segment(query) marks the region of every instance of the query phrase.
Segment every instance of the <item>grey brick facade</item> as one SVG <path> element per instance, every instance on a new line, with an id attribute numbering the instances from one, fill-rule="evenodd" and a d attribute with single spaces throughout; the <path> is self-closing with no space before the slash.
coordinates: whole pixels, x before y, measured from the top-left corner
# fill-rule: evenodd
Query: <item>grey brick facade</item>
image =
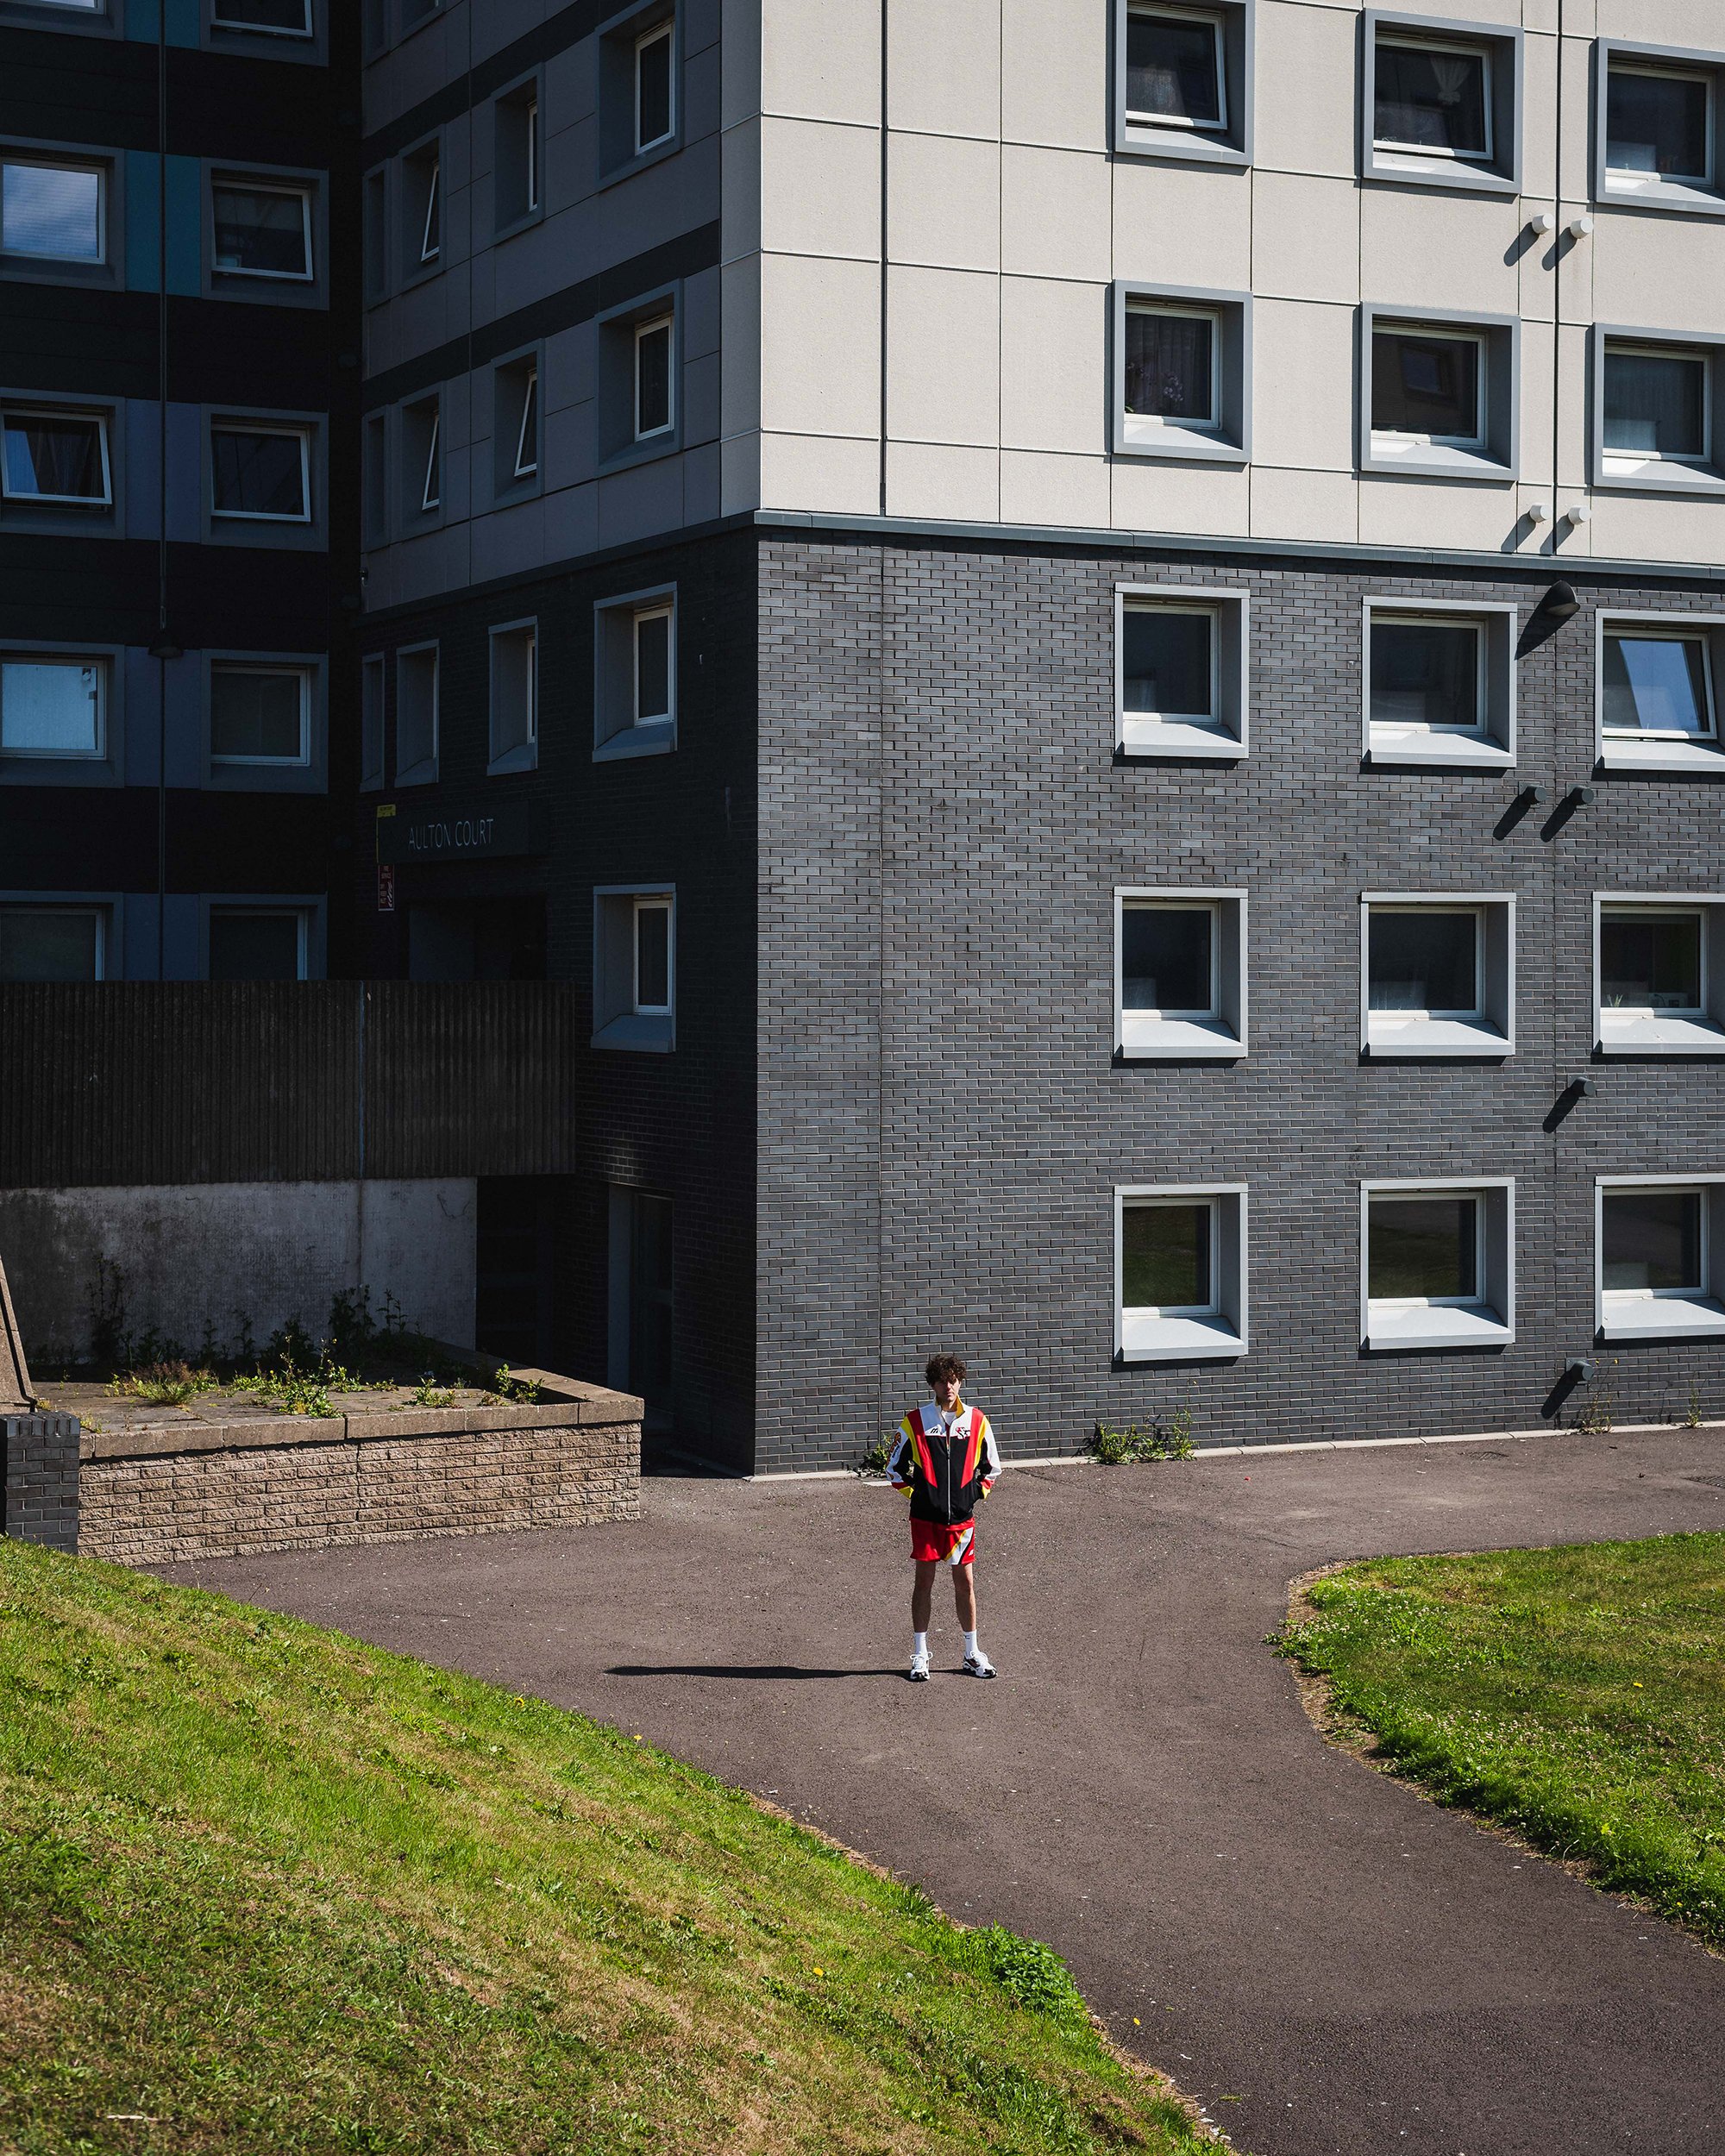
<path id="1" fill-rule="evenodd" d="M 3 1460 L 3 1533 L 67 1551 L 75 1551 L 78 1539 L 80 1423 L 74 1415 L 51 1413 L 0 1416 L 0 1460 Z"/>
<path id="2" fill-rule="evenodd" d="M 1189 1404 L 1199 1443 L 1360 1438 L 1531 1426 L 1584 1405 L 1563 1376 L 1568 1358 L 1595 1355 L 1620 1421 L 1725 1409 L 1718 1344 L 1594 1345 L 1594 1176 L 1725 1169 L 1725 1108 L 1714 1059 L 1592 1061 L 1592 893 L 1705 891 L 1721 887 L 1720 792 L 1705 782 L 1594 774 L 1594 606 L 1708 608 L 1706 588 L 1571 574 L 1583 611 L 1519 661 L 1520 749 L 1515 774 L 1361 768 L 1361 603 L 1365 595 L 1515 601 L 1525 624 L 1552 573 L 1427 576 L 1402 561 L 1291 566 L 1270 558 L 773 539 L 761 545 L 757 1470 L 773 1471 L 850 1461 L 916 1393 L 929 1349 L 958 1347 L 1012 1454 L 1071 1452 L 1098 1420 L 1142 1420 Z M 1477 1175 L 1516 1180 L 1517 1337 L 1508 1348 L 1366 1356 L 1360 1350 L 1358 1186 L 1363 1178 Z M 1359 1051 L 1358 896 L 1371 888 L 1518 894 L 1517 1052 L 1502 1062 L 1366 1062 Z M 1113 752 L 1113 594 L 1120 580 L 1249 587 L 1252 601 L 1251 753 L 1235 766 L 1117 761 Z M 1113 1338 L 1114 1186 L 1216 1181 L 1250 1187 L 1251 1350 L 1234 1363 L 1116 1366 Z M 1112 894 L 1117 884 L 1238 886 L 1250 890 L 1251 1053 L 1235 1066 L 1113 1062 Z M 814 1424 L 794 1403 L 812 1388 L 822 1403 Z"/>

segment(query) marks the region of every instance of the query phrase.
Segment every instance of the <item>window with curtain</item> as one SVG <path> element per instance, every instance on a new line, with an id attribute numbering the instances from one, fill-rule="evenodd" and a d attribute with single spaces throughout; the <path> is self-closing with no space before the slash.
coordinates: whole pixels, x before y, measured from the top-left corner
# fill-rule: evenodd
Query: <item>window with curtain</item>
<path id="1" fill-rule="evenodd" d="M 1606 449 L 1640 457 L 1703 462 L 1710 451 L 1709 397 L 1710 360 L 1704 352 L 1664 351 L 1607 344 L 1603 359 L 1603 443 Z"/>
<path id="2" fill-rule="evenodd" d="M 1176 420 L 1194 428 L 1219 426 L 1217 371 L 1219 323 L 1214 315 L 1130 306 L 1126 316 L 1125 393 L 1126 411 L 1132 415 Z"/>
<path id="3" fill-rule="evenodd" d="M 303 188 L 273 188 L 229 181 L 216 181 L 212 187 L 215 268 L 224 274 L 309 280 L 313 274 L 310 192 Z"/>
<path id="4" fill-rule="evenodd" d="M 1151 9 L 1133 9 L 1126 22 L 1126 110 L 1129 116 L 1164 125 L 1219 130 L 1226 125 L 1226 83 L 1221 23 L 1216 17 Z"/>
<path id="5" fill-rule="evenodd" d="M 1713 176 L 1713 91 L 1710 78 L 1703 75 L 1628 66 L 1614 62 L 1609 69 L 1606 101 L 1606 166 L 1611 173 L 1644 180 L 1664 179 L 1708 184 Z"/>
<path id="6" fill-rule="evenodd" d="M 52 411 L 7 411 L 0 423 L 3 434 L 3 458 L 0 458 L 0 486 L 7 498 L 91 506 L 106 506 L 111 499 L 107 423 L 103 417 Z"/>
<path id="7" fill-rule="evenodd" d="M 1380 144 L 1433 154 L 1481 160 L 1490 157 L 1490 56 L 1483 51 L 1421 46 L 1380 37 L 1375 53 L 1374 140 Z"/>
<path id="8" fill-rule="evenodd" d="M 6 160 L 0 164 L 0 253 L 47 260 L 96 264 L 104 260 L 104 179 L 98 168 Z"/>
<path id="9" fill-rule="evenodd" d="M 274 521 L 310 522 L 308 436 L 301 430 L 215 426 L 211 429 L 212 511 L 218 516 Z"/>

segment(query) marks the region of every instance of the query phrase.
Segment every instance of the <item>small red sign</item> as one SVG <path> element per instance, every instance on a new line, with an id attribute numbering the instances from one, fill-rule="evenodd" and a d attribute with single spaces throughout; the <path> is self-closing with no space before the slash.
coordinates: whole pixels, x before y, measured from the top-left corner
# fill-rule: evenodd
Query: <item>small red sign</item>
<path id="1" fill-rule="evenodd" d="M 392 914 L 396 909 L 395 889 L 395 867 L 393 863 L 384 862 L 378 865 L 378 912 L 383 914 Z"/>

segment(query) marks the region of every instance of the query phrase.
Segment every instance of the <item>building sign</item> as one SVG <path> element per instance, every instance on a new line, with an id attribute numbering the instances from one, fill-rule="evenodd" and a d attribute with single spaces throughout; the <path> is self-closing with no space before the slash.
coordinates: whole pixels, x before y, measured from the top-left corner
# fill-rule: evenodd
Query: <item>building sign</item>
<path id="1" fill-rule="evenodd" d="M 380 867 L 417 862 L 435 863 L 541 854 L 546 849 L 542 813 L 535 813 L 537 805 L 518 800 L 504 804 L 452 808 L 433 805 L 380 808 L 377 829 L 378 858 Z"/>
<path id="2" fill-rule="evenodd" d="M 395 893 L 395 864 L 389 862 L 380 862 L 378 866 L 377 909 L 380 914 L 392 913 L 396 911 Z"/>

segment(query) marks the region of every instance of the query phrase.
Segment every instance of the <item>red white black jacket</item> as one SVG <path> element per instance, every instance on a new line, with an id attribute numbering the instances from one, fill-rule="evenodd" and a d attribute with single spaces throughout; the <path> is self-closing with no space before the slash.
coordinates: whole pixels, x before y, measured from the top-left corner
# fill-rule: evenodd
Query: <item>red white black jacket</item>
<path id="1" fill-rule="evenodd" d="M 896 1489 L 909 1492 L 911 1518 L 945 1525 L 963 1525 L 969 1520 L 1001 1469 L 992 1427 L 980 1409 L 961 1406 L 950 1414 L 932 1401 L 905 1417 L 887 1471 Z"/>

